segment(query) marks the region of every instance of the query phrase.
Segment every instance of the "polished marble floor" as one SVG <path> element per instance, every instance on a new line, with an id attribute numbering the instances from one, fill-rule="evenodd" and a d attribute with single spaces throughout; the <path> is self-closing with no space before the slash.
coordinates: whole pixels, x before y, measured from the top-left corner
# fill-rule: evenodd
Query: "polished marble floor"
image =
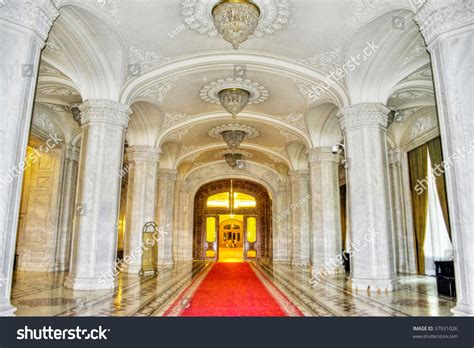
<path id="1" fill-rule="evenodd" d="M 203 274 L 212 264 L 205 262 L 179 263 L 173 267 L 161 268 L 157 276 L 142 277 L 124 274 L 119 275 L 117 286 L 114 290 L 96 291 L 73 291 L 62 286 L 66 273 L 38 273 L 16 272 L 12 293 L 12 303 L 18 308 L 16 316 L 161 316 L 190 284 L 194 278 Z M 310 283 L 311 274 L 307 269 L 292 267 L 287 264 L 262 263 L 251 263 L 254 270 L 271 281 L 307 316 L 451 316 L 450 309 L 455 306 L 455 302 L 448 298 L 444 298 L 437 295 L 435 279 L 431 277 L 413 276 L 401 276 L 402 285 L 400 290 L 392 292 L 369 293 L 364 291 L 354 292 L 347 286 L 344 274 L 330 276 L 313 288 Z M 188 299 L 184 299 L 183 306 L 187 305 Z"/>

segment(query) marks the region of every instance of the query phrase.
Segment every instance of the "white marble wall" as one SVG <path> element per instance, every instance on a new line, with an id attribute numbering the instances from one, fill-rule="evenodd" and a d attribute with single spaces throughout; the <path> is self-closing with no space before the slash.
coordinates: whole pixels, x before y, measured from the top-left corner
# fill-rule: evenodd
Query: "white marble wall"
<path id="1" fill-rule="evenodd" d="M 191 201 L 194 199 L 187 190 L 187 186 L 186 181 L 181 178 L 177 180 L 175 198 L 176 196 L 174 223 L 175 229 L 174 233 L 173 256 L 174 260 L 179 261 L 189 261 L 193 259 L 193 235 L 192 220 L 193 212 L 190 211 Z"/>
<path id="2" fill-rule="evenodd" d="M 174 224 L 174 207 L 175 187 L 177 176 L 176 171 L 163 169 L 159 169 L 158 176 L 158 188 L 157 211 L 157 222 L 161 232 L 162 236 L 158 244 L 158 265 L 170 265 L 174 263 L 173 256 L 173 241 L 175 225 Z"/>
<path id="3" fill-rule="evenodd" d="M 110 289 L 114 287 L 114 274 L 117 249 L 117 236 L 121 181 L 120 174 L 122 167 L 125 133 L 131 111 L 127 105 L 107 100 L 88 100 L 80 106 L 81 113 L 82 135 L 75 217 L 73 248 L 70 272 L 65 283 L 66 287 L 78 290 Z"/>
<path id="4" fill-rule="evenodd" d="M 291 232 L 289 228 L 291 220 L 292 212 L 290 205 L 292 203 L 288 201 L 288 183 L 286 180 L 280 182 L 280 183 L 277 195 L 277 199 L 272 200 L 275 205 L 272 219 L 273 227 L 273 261 L 278 262 L 289 262 L 291 259 L 291 250 L 292 246 L 291 239 Z"/>
<path id="5" fill-rule="evenodd" d="M 351 244 L 356 245 L 351 256 L 351 280 L 353 288 L 361 290 L 370 289 L 370 291 L 386 290 L 390 291 L 398 288 L 398 282 L 396 272 L 392 224 L 391 201 L 389 184 L 386 131 L 389 111 L 386 107 L 380 104 L 365 103 L 343 108 L 338 116 L 344 133 L 346 149 L 346 158 L 348 165 L 347 180 L 350 208 Z"/>
<path id="6" fill-rule="evenodd" d="M 318 270 L 322 268 L 328 268 L 335 272 L 342 272 L 342 265 L 336 266 L 330 266 L 338 263 L 336 257 L 342 254 L 341 231 L 339 176 L 339 165 L 341 161 L 341 156 L 333 154 L 331 148 L 323 147 L 310 149 L 308 152 L 308 158 L 310 166 L 311 200 L 312 221 L 311 225 L 312 245 L 312 262 L 313 270 Z"/>
<path id="7" fill-rule="evenodd" d="M 124 243 L 124 272 L 137 274 L 141 270 L 142 262 L 142 245 L 143 227 L 148 222 L 156 222 L 156 211 L 155 207 L 158 187 L 158 163 L 160 158 L 161 150 L 154 147 L 146 146 L 133 146 L 127 149 L 129 174 L 128 182 L 126 221 Z"/>
<path id="8" fill-rule="evenodd" d="M 2 113 L 2 121 L 0 125 L 0 179 L 8 178 L 13 169 L 18 167 L 25 156 L 31 119 L 41 49 L 44 45 L 53 22 L 59 13 L 50 0 L 45 0 L 40 2 L 17 2 L 13 1 L 5 2 L 0 7 L 0 70 L 1 74 L 0 85 L 0 109 Z M 10 296 L 13 274 L 13 267 L 19 212 L 21 187 L 22 183 L 22 170 L 1 186 L 0 204 L 0 315 L 12 315 L 16 309 L 10 304 Z"/>
<path id="9" fill-rule="evenodd" d="M 309 189 L 309 174 L 307 170 L 301 170 L 299 171 L 291 171 L 289 172 L 291 184 L 291 203 L 290 208 L 292 212 L 291 229 L 292 235 L 291 239 L 292 243 L 292 248 L 291 263 L 295 265 L 306 266 L 310 265 L 311 255 L 311 245 L 310 226 L 311 216 L 310 207 L 311 197 Z"/>
<path id="10" fill-rule="evenodd" d="M 458 315 L 474 315 L 474 166 L 474 84 L 472 76 L 474 75 L 474 17 L 472 1 L 466 0 L 434 1 L 427 0 L 421 8 L 415 18 L 425 39 L 431 56 L 441 137 L 443 148 L 444 160 L 452 159 L 457 154 L 463 158 L 446 170 L 447 191 L 451 222 L 451 229 L 455 260 L 457 305 L 452 311 Z"/>

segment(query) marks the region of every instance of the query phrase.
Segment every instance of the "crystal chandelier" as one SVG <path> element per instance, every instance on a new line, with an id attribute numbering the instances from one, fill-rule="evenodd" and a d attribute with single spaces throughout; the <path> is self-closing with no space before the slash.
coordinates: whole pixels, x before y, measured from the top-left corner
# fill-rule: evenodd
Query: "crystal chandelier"
<path id="1" fill-rule="evenodd" d="M 214 24 L 217 30 L 227 42 L 232 43 L 234 49 L 237 50 L 240 44 L 246 41 L 255 31 L 258 25 L 260 17 L 260 10 L 258 6 L 250 0 L 220 0 L 213 8 L 212 13 Z"/>
<path id="2" fill-rule="evenodd" d="M 242 161 L 242 155 L 238 153 L 227 153 L 229 154 L 225 154 L 224 157 L 228 165 L 233 169 L 234 169 L 239 166 L 239 165 Z"/>
<path id="3" fill-rule="evenodd" d="M 221 134 L 224 140 L 231 149 L 233 149 L 238 148 L 245 138 L 247 134 L 243 131 L 237 130 L 228 130 L 230 131 L 225 131 Z"/>
<path id="4" fill-rule="evenodd" d="M 244 89 L 238 88 L 228 88 L 220 91 L 219 94 L 219 99 L 221 104 L 224 108 L 227 111 L 231 114 L 234 119 L 248 104 L 251 96 L 250 92 Z"/>

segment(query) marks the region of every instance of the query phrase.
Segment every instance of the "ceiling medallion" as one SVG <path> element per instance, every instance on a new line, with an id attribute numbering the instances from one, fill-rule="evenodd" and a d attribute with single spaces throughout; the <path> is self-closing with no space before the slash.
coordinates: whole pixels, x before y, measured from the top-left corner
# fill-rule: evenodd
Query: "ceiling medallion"
<path id="1" fill-rule="evenodd" d="M 220 0 L 214 7 L 212 10 L 212 15 L 214 24 L 218 32 L 226 41 L 230 42 L 235 50 L 238 50 L 240 44 L 248 40 L 250 36 L 254 33 L 258 25 L 261 13 L 259 7 L 250 0 Z"/>
<path id="2" fill-rule="evenodd" d="M 245 150 L 239 149 L 225 149 L 215 152 L 215 153 L 213 157 L 217 159 L 217 158 L 221 158 L 228 154 L 239 154 L 243 157 L 241 158 L 249 159 L 253 157 L 253 154 Z"/>
<path id="3" fill-rule="evenodd" d="M 220 102 L 224 109 L 231 114 L 233 118 L 236 118 L 237 114 L 241 112 L 248 104 L 250 99 L 250 92 L 244 89 L 238 88 L 229 88 L 221 90 L 218 94 Z"/>
<path id="4" fill-rule="evenodd" d="M 244 90 L 244 93 L 236 92 L 241 94 L 239 97 L 242 103 L 246 100 L 245 92 L 249 93 L 248 99 L 248 103 L 242 107 L 242 109 L 247 105 L 258 104 L 262 103 L 268 99 L 269 94 L 265 87 L 256 82 L 254 82 L 248 79 L 229 77 L 230 78 L 216 80 L 205 86 L 200 92 L 201 99 L 205 102 L 222 105 L 233 115 L 233 112 L 228 110 L 225 106 L 232 107 L 225 100 L 231 96 L 236 94 L 235 90 Z M 234 107 L 238 105 L 242 106 L 239 101 Z M 225 98 L 224 103 L 220 98 Z M 229 91 L 223 92 L 226 90 L 231 90 Z"/>
<path id="5" fill-rule="evenodd" d="M 258 37 L 272 34 L 288 25 L 290 21 L 290 5 L 288 0 L 253 0 L 252 2 L 260 9 L 260 17 L 258 25 L 254 32 L 253 36 Z M 217 0 L 184 0 L 182 6 L 182 15 L 187 26 L 200 34 L 212 37 L 218 36 L 218 32 L 213 21 L 212 11 L 216 4 Z"/>
<path id="6" fill-rule="evenodd" d="M 250 126 L 238 124 L 227 124 L 225 125 L 217 126 L 211 129 L 208 133 L 210 137 L 218 139 L 222 139 L 223 137 L 223 133 L 227 131 L 240 131 L 244 133 L 245 133 L 245 138 L 248 139 L 252 139 L 256 138 L 260 135 L 258 130 Z"/>

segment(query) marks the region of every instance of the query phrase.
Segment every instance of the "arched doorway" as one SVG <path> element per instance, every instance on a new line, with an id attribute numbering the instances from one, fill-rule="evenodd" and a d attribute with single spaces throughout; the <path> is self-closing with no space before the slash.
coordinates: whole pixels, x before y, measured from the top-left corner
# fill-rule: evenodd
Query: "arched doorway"
<path id="1" fill-rule="evenodd" d="M 237 179 L 225 179 L 211 182 L 201 187 L 195 195 L 194 209 L 193 257 L 197 260 L 210 260 L 228 262 L 233 262 L 246 260 L 267 259 L 272 258 L 272 227 L 271 222 L 272 200 L 266 188 L 259 184 L 247 180 Z"/>

